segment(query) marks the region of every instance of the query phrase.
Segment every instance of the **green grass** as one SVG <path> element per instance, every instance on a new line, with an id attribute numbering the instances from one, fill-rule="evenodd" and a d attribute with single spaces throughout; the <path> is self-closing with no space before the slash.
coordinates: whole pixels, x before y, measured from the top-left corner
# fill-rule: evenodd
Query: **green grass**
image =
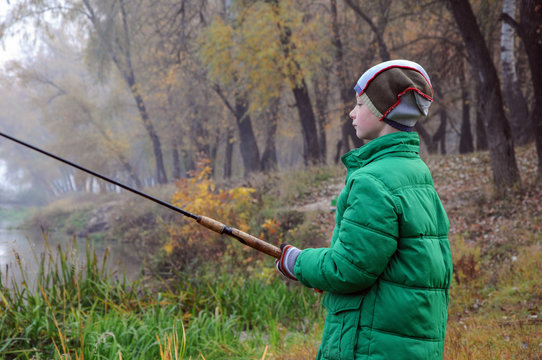
<path id="1" fill-rule="evenodd" d="M 154 283 L 154 291 L 140 280 L 130 283 L 124 281 L 112 282 L 113 275 L 107 269 L 107 252 L 103 259 L 97 259 L 91 245 L 86 245 L 86 265 L 81 266 L 75 243 L 72 249 L 57 247 L 38 257 L 40 269 L 34 281 L 19 267 L 24 280 L 22 284 L 11 283 L 11 288 L 0 282 L 0 358 L 7 359 L 144 359 L 187 358 L 226 359 L 230 358 L 247 359 L 261 358 L 265 352 L 278 352 L 293 341 L 306 340 L 314 331 L 313 322 L 323 323 L 319 295 L 297 284 L 289 284 L 278 277 L 272 268 L 272 262 L 250 273 L 242 273 L 243 269 L 223 269 L 214 273 L 202 269 L 192 274 L 180 274 L 176 281 Z M 5 282 L 5 274 L 0 274 L 0 278 Z"/>

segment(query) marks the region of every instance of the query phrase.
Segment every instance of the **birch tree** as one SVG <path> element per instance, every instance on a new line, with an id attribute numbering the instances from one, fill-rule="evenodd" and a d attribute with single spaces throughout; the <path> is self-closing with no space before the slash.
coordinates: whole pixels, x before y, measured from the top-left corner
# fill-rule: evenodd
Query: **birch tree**
<path id="1" fill-rule="evenodd" d="M 521 0 L 520 5 L 520 21 L 518 22 L 506 14 L 503 15 L 503 19 L 513 26 L 524 44 L 528 59 L 534 93 L 534 102 L 530 117 L 530 120 L 533 127 L 538 157 L 538 177 L 542 179 L 542 66 L 539 65 L 542 63 L 542 0 Z"/>
<path id="2" fill-rule="evenodd" d="M 499 188 L 504 188 L 512 186 L 520 181 L 519 171 L 517 165 L 511 132 L 504 110 L 498 75 L 489 53 L 488 49 L 468 0 L 449 0 L 450 7 L 464 41 L 478 86 L 481 103 L 478 105 L 484 117 L 484 123 L 487 136 L 490 154 L 490 161 L 495 185 Z"/>
<path id="3" fill-rule="evenodd" d="M 519 85 L 516 69 L 515 40 L 515 31 L 511 25 L 503 20 L 501 31 L 501 63 L 504 93 L 505 93 L 504 100 L 508 107 L 508 111 L 512 132 L 515 141 L 519 144 L 525 144 L 532 136 L 527 103 Z M 504 0 L 503 5 L 503 13 L 511 18 L 515 18 L 516 8 L 516 0 Z"/>

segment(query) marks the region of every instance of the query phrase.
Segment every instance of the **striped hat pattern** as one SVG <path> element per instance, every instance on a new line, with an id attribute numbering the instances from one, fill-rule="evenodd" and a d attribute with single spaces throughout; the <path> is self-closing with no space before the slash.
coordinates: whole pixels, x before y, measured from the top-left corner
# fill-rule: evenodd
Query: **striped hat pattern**
<path id="1" fill-rule="evenodd" d="M 411 131 L 418 120 L 427 114 L 433 98 L 433 91 L 429 77 L 423 67 L 414 62 L 406 60 L 393 60 L 384 62 L 374 66 L 368 70 L 359 78 L 354 89 L 363 102 L 379 120 L 384 121 L 393 127 L 403 131 Z"/>

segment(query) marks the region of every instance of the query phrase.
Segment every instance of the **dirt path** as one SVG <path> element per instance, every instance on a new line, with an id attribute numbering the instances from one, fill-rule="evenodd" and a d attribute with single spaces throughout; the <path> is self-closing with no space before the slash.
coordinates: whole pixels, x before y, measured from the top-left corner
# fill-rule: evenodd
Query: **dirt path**
<path id="1" fill-rule="evenodd" d="M 331 183 L 325 187 L 320 189 L 315 193 L 310 195 L 301 203 L 295 207 L 295 210 L 304 212 L 317 211 L 330 211 L 331 207 L 331 200 L 338 196 L 344 185 L 342 181 L 338 180 L 337 182 Z"/>

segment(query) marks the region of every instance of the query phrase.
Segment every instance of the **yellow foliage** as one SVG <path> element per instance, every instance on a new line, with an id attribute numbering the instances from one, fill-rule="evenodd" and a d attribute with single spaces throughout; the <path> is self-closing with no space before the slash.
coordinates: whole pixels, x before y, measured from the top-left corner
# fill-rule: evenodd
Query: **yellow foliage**
<path id="1" fill-rule="evenodd" d="M 266 219 L 264 223 L 262 225 L 263 231 L 261 235 L 261 237 L 265 238 L 266 239 L 272 238 L 278 236 L 280 236 L 280 225 L 281 225 L 279 221 L 272 219 Z"/>
<path id="2" fill-rule="evenodd" d="M 171 200 L 173 204 L 195 214 L 207 216 L 246 232 L 250 231 L 250 222 L 252 214 L 254 214 L 256 205 L 253 200 L 252 195 L 254 189 L 246 187 L 240 187 L 229 189 L 218 189 L 211 177 L 211 172 L 210 160 L 204 159 L 197 163 L 196 170 L 192 172 L 191 177 L 179 180 L 177 184 L 178 189 Z M 218 240 L 220 235 L 207 229 L 192 221 L 170 227 L 170 240 L 163 246 L 167 256 L 190 247 L 194 249 L 202 249 L 211 257 L 218 252 L 225 250 L 225 241 Z"/>
<path id="3" fill-rule="evenodd" d="M 173 244 L 170 242 L 169 242 L 165 244 L 163 248 L 168 256 L 171 255 L 174 249 Z"/>
<path id="4" fill-rule="evenodd" d="M 332 57 L 331 46 L 325 17 L 315 14 L 307 17 L 296 0 L 283 0 L 278 6 L 264 2 L 258 2 L 242 8 L 235 20 L 227 23 L 221 18 L 215 19 L 200 39 L 200 56 L 207 69 L 209 78 L 213 81 L 218 81 L 226 86 L 239 86 L 246 90 L 250 97 L 250 111 L 259 111 L 267 106 L 268 101 L 278 97 L 285 82 L 297 83 L 310 77 L 318 71 L 318 65 Z"/>

